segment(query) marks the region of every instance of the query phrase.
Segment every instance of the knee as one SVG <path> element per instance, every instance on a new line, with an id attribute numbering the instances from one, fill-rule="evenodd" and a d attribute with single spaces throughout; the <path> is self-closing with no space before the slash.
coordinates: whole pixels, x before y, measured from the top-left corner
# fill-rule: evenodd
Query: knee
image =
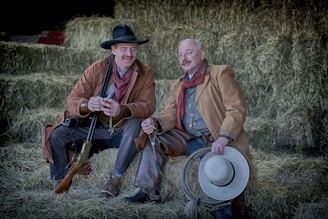
<path id="1" fill-rule="evenodd" d="M 57 133 L 58 131 L 57 130 L 58 128 L 54 130 L 51 134 L 49 140 L 50 138 L 50 145 L 52 146 L 56 145 L 56 141 L 58 140 L 58 135 L 57 137 L 58 134 Z"/>
<path id="2" fill-rule="evenodd" d="M 63 135 L 65 134 L 63 129 L 61 126 L 57 128 L 51 133 L 50 138 L 50 143 L 51 147 L 61 144 L 61 139 L 63 139 Z"/>
<path id="3" fill-rule="evenodd" d="M 125 129 L 134 130 L 138 133 L 140 132 L 141 126 L 141 119 L 136 118 L 132 118 L 128 120 L 127 121 L 125 125 L 124 124 L 125 128 Z"/>

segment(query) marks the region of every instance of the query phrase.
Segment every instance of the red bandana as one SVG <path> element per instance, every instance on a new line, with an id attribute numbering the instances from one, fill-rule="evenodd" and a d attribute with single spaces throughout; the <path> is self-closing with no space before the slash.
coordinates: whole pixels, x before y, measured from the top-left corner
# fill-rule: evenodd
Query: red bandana
<path id="1" fill-rule="evenodd" d="M 127 91 L 130 80 L 134 71 L 134 65 L 131 66 L 126 74 L 121 78 L 118 72 L 116 63 L 115 62 L 113 66 L 114 82 L 114 88 L 115 96 L 117 100 L 121 105 L 122 103 L 123 97 L 124 97 Z"/>
<path id="2" fill-rule="evenodd" d="M 181 130 L 185 130 L 184 129 L 182 125 L 182 119 L 184 114 L 185 106 L 185 102 L 184 98 L 185 96 L 185 92 L 186 88 L 189 88 L 197 85 L 202 83 L 204 80 L 205 75 L 208 64 L 206 59 L 204 59 L 200 66 L 190 81 L 189 79 L 188 72 L 186 72 L 182 82 L 180 91 L 178 99 L 177 112 L 177 128 Z"/>

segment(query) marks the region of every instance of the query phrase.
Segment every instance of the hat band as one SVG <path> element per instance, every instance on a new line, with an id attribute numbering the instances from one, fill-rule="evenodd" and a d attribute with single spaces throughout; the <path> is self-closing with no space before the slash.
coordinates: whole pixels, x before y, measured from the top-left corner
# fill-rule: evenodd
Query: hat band
<path id="1" fill-rule="evenodd" d="M 128 41 L 130 40 L 134 41 L 137 40 L 135 36 L 133 35 L 126 35 L 124 36 L 118 37 L 113 40 L 117 40 Z"/>
<path id="2" fill-rule="evenodd" d="M 215 182 L 211 180 L 211 183 L 217 186 L 222 187 L 229 185 L 233 180 L 235 176 L 235 169 L 231 162 L 226 160 L 231 165 L 233 172 L 231 179 L 226 183 L 225 184 L 221 184 L 217 182 Z"/>

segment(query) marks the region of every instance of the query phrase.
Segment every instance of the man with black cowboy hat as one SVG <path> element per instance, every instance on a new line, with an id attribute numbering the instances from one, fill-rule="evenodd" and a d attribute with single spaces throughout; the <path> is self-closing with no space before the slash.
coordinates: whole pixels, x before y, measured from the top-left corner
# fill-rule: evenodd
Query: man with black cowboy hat
<path id="1" fill-rule="evenodd" d="M 189 155 L 201 148 L 210 146 L 213 153 L 220 155 L 224 155 L 226 146 L 230 145 L 243 153 L 249 163 L 249 167 L 251 174 L 255 173 L 255 167 L 252 163 L 249 151 L 249 144 L 247 135 L 243 128 L 246 116 L 246 101 L 242 90 L 235 78 L 235 73 L 232 67 L 225 65 L 220 65 L 208 64 L 205 51 L 203 44 L 198 39 L 184 39 L 179 42 L 177 54 L 179 62 L 184 74 L 172 83 L 169 96 L 163 110 L 156 115 L 146 119 L 142 123 L 142 131 L 151 138 L 154 137 L 153 132 L 159 136 L 176 129 L 186 132 L 192 136 L 179 155 Z M 135 185 L 141 189 L 134 196 L 122 198 L 124 203 L 133 203 L 158 202 L 162 200 L 159 193 L 162 179 L 162 171 L 171 152 L 168 148 L 156 145 L 156 139 L 154 140 L 156 148 L 145 137 L 143 142 L 138 142 L 137 145 L 144 145 L 135 181 Z M 233 200 L 234 212 L 234 218 L 238 214 L 243 216 L 238 218 L 246 218 L 248 214 L 243 191 Z M 222 209 L 215 213 L 216 218 L 231 218 L 231 209 Z"/>
<path id="2" fill-rule="evenodd" d="M 139 134 L 141 127 L 141 121 L 154 113 L 156 108 L 154 72 L 151 68 L 137 59 L 138 49 L 139 45 L 146 43 L 150 40 L 138 40 L 128 25 L 114 27 L 112 34 L 112 39 L 101 43 L 102 48 L 110 50 L 112 54 L 105 58 L 95 62 L 88 67 L 81 78 L 75 85 L 66 100 L 68 106 L 55 125 L 47 125 L 42 140 L 43 156 L 50 166 L 50 176 L 58 185 L 67 173 L 71 160 L 72 154 L 77 153 L 81 150 L 81 146 L 88 135 L 90 124 L 90 118 L 94 112 L 98 112 L 98 121 L 93 134 L 91 150 L 89 154 L 89 158 L 94 154 L 108 148 L 119 148 L 115 164 L 113 171 L 109 173 L 109 179 L 100 192 L 100 197 L 114 197 L 119 194 L 120 182 L 122 177 L 137 153 L 137 149 L 134 140 Z M 80 168 L 78 173 L 84 175 L 91 174 L 90 159 L 88 161 Z M 106 84 L 106 91 L 104 96 L 99 96 L 106 73 L 110 73 L 108 84 Z M 74 125 L 73 121 L 78 121 Z"/>

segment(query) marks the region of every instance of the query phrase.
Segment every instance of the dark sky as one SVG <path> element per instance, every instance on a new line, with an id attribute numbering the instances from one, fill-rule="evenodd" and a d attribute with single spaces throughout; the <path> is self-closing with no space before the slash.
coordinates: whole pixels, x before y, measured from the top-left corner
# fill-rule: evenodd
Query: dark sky
<path id="1" fill-rule="evenodd" d="M 6 1 L 6 4 L 2 3 L 0 10 L 0 32 L 5 32 L 13 34 L 25 34 L 29 35 L 38 34 L 43 30 L 63 30 L 64 27 L 68 20 L 76 16 L 86 16 L 99 15 L 112 17 L 114 12 L 114 0 L 94 0 L 90 1 L 86 0 L 82 1 L 75 1 L 79 3 L 74 3 L 70 1 L 59 0 L 55 1 L 18 1 L 13 0 L 9 1 Z"/>

